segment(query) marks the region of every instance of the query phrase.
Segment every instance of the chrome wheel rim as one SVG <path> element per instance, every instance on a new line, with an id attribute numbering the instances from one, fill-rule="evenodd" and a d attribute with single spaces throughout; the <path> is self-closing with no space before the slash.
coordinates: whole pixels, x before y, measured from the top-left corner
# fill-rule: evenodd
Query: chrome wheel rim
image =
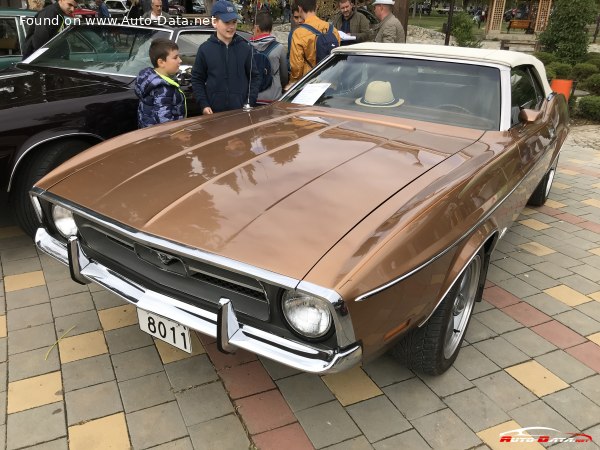
<path id="1" fill-rule="evenodd" d="M 545 191 L 545 195 L 546 199 L 548 197 L 552 186 L 553 180 L 555 173 L 554 169 L 552 169 L 548 174 L 548 178 Z"/>
<path id="2" fill-rule="evenodd" d="M 446 359 L 450 359 L 460 344 L 466 330 L 475 302 L 482 265 L 481 259 L 480 255 L 476 255 L 465 270 L 460 280 L 460 284 L 452 303 L 452 309 L 448 327 L 447 327 L 444 346 L 444 355 Z"/>

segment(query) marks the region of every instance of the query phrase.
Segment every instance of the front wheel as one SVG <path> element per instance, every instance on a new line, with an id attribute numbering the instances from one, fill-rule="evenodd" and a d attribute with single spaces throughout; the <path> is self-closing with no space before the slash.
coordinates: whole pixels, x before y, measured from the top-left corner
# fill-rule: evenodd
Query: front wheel
<path id="1" fill-rule="evenodd" d="M 550 193 L 557 166 L 557 160 L 554 165 L 553 165 L 542 179 L 531 196 L 528 201 L 528 205 L 533 206 L 543 206 L 548 198 Z"/>
<path id="2" fill-rule="evenodd" d="M 455 282 L 426 324 L 409 332 L 396 346 L 392 351 L 393 355 L 410 368 L 426 374 L 435 375 L 442 374 L 452 365 L 459 353 L 472 313 L 475 302 L 481 300 L 486 273 L 485 254 L 482 248 L 470 262 L 461 275 Z"/>
<path id="3" fill-rule="evenodd" d="M 64 162 L 90 146 L 88 142 L 77 140 L 69 140 L 53 143 L 44 147 L 33 150 L 34 154 L 30 155 L 17 172 L 14 183 L 11 190 L 10 199 L 14 209 L 16 219 L 18 224 L 29 236 L 34 237 L 36 231 L 39 226 L 39 221 L 34 211 L 29 195 L 30 188 L 44 176 Z"/>

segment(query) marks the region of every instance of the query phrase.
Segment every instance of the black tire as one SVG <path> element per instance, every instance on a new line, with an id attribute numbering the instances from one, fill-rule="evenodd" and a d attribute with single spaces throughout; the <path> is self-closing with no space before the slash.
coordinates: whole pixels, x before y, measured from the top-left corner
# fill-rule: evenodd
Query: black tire
<path id="1" fill-rule="evenodd" d="M 29 192 L 33 185 L 52 170 L 70 158 L 91 146 L 90 143 L 79 140 L 64 140 L 47 145 L 37 149 L 33 150 L 34 154 L 27 157 L 26 159 L 17 171 L 14 182 L 11 189 L 10 202 L 12 203 L 18 225 L 30 236 L 34 237 L 36 231 L 39 226 L 39 221 L 33 209 L 29 195 Z"/>
<path id="2" fill-rule="evenodd" d="M 550 193 L 555 173 L 558 159 L 553 166 L 549 170 L 542 179 L 532 194 L 528 201 L 528 205 L 533 206 L 543 206 L 548 198 Z"/>
<path id="3" fill-rule="evenodd" d="M 411 330 L 392 350 L 392 354 L 408 367 L 422 373 L 433 375 L 439 375 L 446 371 L 453 363 L 458 355 L 471 317 L 474 303 L 481 300 L 487 271 L 486 256 L 483 249 L 481 249 L 453 285 L 431 317 L 422 327 Z"/>

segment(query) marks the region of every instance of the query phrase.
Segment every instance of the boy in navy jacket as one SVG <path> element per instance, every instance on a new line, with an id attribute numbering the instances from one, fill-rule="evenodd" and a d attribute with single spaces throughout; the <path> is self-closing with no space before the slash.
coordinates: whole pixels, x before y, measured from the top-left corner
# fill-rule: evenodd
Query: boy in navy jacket
<path id="1" fill-rule="evenodd" d="M 237 10 L 230 1 L 219 0 L 213 5 L 212 14 L 214 18 L 213 25 L 217 32 L 199 47 L 193 68 L 191 82 L 195 98 L 203 114 L 209 114 L 242 108 L 247 102 L 253 107 L 256 103 L 260 82 L 260 74 L 252 62 L 252 50 L 250 45 L 236 33 L 237 19 Z"/>
<path id="2" fill-rule="evenodd" d="M 138 127 L 142 128 L 161 123 L 186 118 L 186 103 L 185 96 L 181 90 L 179 85 L 172 77 L 177 74 L 181 62 L 177 44 L 165 38 L 157 38 L 150 44 L 149 55 L 154 68 L 147 68 L 140 71 L 135 84 L 135 92 L 140 100 L 138 107 Z"/>

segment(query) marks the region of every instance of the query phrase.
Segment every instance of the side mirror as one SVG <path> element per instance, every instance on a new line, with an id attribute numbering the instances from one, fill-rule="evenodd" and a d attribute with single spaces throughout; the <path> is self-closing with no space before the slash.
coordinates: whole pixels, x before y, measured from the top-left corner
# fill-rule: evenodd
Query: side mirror
<path id="1" fill-rule="evenodd" d="M 188 65 L 184 65 L 182 64 L 179 71 L 178 72 L 175 76 L 176 81 L 178 82 L 180 86 L 187 86 L 191 84 L 191 74 L 192 66 Z"/>
<path id="2" fill-rule="evenodd" d="M 542 113 L 542 110 L 523 109 L 519 112 L 518 118 L 520 122 L 524 124 L 536 122 L 540 117 Z"/>

